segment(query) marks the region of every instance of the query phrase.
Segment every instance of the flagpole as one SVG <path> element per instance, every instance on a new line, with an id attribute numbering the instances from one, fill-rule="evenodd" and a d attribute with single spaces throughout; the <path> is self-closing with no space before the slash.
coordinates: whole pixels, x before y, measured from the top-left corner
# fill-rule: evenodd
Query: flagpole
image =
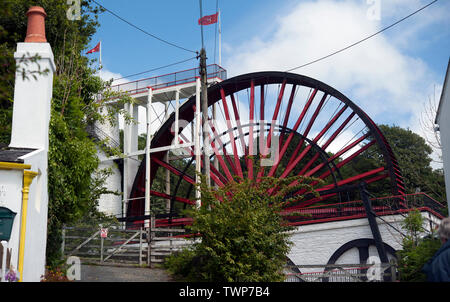
<path id="1" fill-rule="evenodd" d="M 99 73 L 101 79 L 102 62 L 102 42 L 100 39 L 100 47 L 99 62 Z"/>
<path id="2" fill-rule="evenodd" d="M 218 23 L 219 40 L 219 66 L 222 66 L 221 61 L 221 16 L 220 7 L 218 10 L 219 14 L 218 15 L 218 22 L 219 24 Z"/>

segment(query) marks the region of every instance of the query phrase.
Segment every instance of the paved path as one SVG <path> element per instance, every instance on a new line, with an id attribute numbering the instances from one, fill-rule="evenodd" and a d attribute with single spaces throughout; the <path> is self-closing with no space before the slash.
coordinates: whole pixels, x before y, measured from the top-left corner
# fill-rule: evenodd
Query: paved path
<path id="1" fill-rule="evenodd" d="M 119 266 L 93 265 L 81 264 L 81 280 L 78 282 L 168 282 L 173 281 L 167 273 L 163 269 L 134 267 Z"/>

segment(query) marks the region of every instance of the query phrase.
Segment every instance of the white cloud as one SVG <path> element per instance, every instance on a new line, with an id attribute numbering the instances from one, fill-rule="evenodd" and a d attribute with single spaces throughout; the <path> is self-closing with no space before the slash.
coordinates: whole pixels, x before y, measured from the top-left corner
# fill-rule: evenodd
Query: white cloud
<path id="1" fill-rule="evenodd" d="M 109 80 L 119 79 L 112 82 L 112 85 L 115 85 L 130 82 L 130 80 L 123 77 L 120 73 L 116 73 L 106 69 L 102 69 L 102 70 L 97 72 L 97 75 L 102 79 L 105 81 L 111 81 Z"/>
<path id="2" fill-rule="evenodd" d="M 310 76 L 328 84 L 345 94 L 359 106 L 377 123 L 395 124 L 420 133 L 419 118 L 428 96 L 433 93 L 433 86 L 436 82 L 436 76 L 426 63 L 419 58 L 410 56 L 405 51 L 406 46 L 413 48 L 418 39 L 417 33 L 429 25 L 444 20 L 445 15 L 442 11 L 428 9 L 426 14 L 413 16 L 414 20 L 409 22 L 410 26 L 403 26 L 397 32 L 395 28 L 387 35 L 383 33 L 343 52 L 294 72 Z M 287 14 L 273 18 L 276 25 L 272 35 L 263 39 L 256 36 L 225 52 L 229 55 L 225 65 L 230 76 L 256 71 L 271 70 L 287 70 L 334 52 L 378 31 L 384 26 L 410 13 L 415 9 L 424 5 L 423 1 L 381 1 L 381 21 L 367 19 L 368 4 L 364 1 L 340 1 L 321 0 L 317 1 L 302 1 Z"/>

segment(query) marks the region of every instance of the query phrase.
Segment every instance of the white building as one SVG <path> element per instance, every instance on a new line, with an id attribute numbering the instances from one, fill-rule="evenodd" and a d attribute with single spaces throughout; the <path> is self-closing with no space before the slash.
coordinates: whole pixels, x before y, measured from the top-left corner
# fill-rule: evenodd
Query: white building
<path id="1" fill-rule="evenodd" d="M 447 69 L 442 92 L 438 109 L 436 116 L 435 124 L 439 125 L 440 136 L 441 140 L 442 150 L 442 157 L 446 188 L 447 204 L 450 194 L 450 118 L 449 120 L 450 112 L 450 59 Z"/>
<path id="2" fill-rule="evenodd" d="M 9 238 L 3 238 L 2 244 L 6 245 L 11 251 L 10 265 L 20 274 L 20 281 L 39 281 L 45 271 L 48 201 L 47 178 L 49 135 L 50 105 L 52 94 L 53 75 L 55 68 L 52 50 L 45 37 L 45 10 L 40 7 L 31 7 L 27 14 L 28 18 L 27 36 L 24 43 L 17 43 L 17 50 L 14 55 L 18 72 L 16 74 L 14 93 L 14 103 L 11 140 L 9 147 L 0 149 L 0 207 L 16 212 Z M 37 78 L 31 77 L 23 78 L 21 71 L 27 74 L 34 74 Z M 36 62 L 30 63 L 30 58 L 35 58 L 39 56 Z M 36 73 L 40 70 L 47 70 L 47 73 Z M 3 223 L 0 216 L 0 228 Z"/>

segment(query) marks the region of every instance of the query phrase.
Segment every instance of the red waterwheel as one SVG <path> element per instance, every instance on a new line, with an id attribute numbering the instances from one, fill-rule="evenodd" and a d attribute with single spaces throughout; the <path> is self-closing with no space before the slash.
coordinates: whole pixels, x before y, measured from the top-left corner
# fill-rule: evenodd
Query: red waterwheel
<path id="1" fill-rule="evenodd" d="M 320 197 L 308 196 L 298 204 L 294 204 L 285 209 L 286 213 L 292 212 L 318 204 L 339 203 L 357 198 L 357 192 L 347 188 L 364 181 L 371 188 L 385 188 L 383 192 L 370 192 L 375 195 L 379 193 L 397 196 L 405 194 L 400 169 L 389 145 L 380 130 L 368 115 L 339 91 L 317 80 L 301 75 L 282 72 L 258 72 L 238 76 L 216 84 L 208 89 L 208 101 L 210 122 L 211 156 L 211 183 L 220 187 L 234 179 L 246 177 L 257 180 L 260 176 L 273 176 L 281 178 L 296 175 L 310 176 L 322 179 L 324 183 L 317 187 Z M 166 152 L 151 153 L 151 188 L 152 204 L 161 199 L 171 199 L 171 213 L 176 215 L 180 205 L 186 207 L 194 204 L 195 159 L 193 147 L 183 149 L 184 159 L 166 162 Z M 144 158 L 136 176 L 127 209 L 127 218 L 144 216 L 145 172 L 145 162 Z M 195 96 L 191 96 L 179 109 L 180 142 L 190 143 L 195 111 Z M 151 148 L 166 146 L 173 142 L 175 117 L 173 113 L 153 137 Z M 172 176 L 172 185 L 169 195 L 162 186 L 160 169 L 169 170 Z M 170 219 L 157 219 L 157 225 L 186 223 L 186 219 Z M 213 103 L 216 107 L 216 120 L 211 119 Z M 260 154 L 267 155 L 262 166 L 255 162 L 261 160 Z M 370 164 L 359 164 L 363 158 L 370 158 Z M 143 219 L 138 219 L 130 225 L 140 225 Z M 296 223 L 295 217 L 290 219 L 292 224 Z M 321 213 L 326 216 L 326 210 Z"/>

